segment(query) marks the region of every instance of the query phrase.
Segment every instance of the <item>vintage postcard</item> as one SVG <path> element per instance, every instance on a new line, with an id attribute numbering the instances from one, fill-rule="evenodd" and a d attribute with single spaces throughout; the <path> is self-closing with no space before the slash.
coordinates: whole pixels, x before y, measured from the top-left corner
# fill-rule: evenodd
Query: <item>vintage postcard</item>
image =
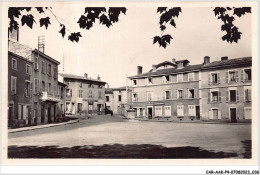
<path id="1" fill-rule="evenodd" d="M 2 164 L 7 165 L 257 165 L 259 160 L 258 153 L 258 43 L 258 3 L 252 2 L 104 2 L 2 2 L 2 33 L 2 75 L 1 79 L 2 89 L 1 109 L 2 141 Z"/>

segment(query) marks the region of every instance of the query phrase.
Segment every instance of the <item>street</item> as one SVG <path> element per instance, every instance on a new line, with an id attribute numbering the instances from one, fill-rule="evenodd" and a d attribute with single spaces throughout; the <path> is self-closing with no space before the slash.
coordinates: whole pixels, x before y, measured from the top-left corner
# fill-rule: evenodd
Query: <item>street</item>
<path id="1" fill-rule="evenodd" d="M 89 119 L 82 119 L 77 123 L 48 128 L 12 133 L 8 135 L 9 139 L 8 141 L 10 157 L 34 157 L 29 153 L 35 149 L 40 149 L 44 152 L 44 147 L 48 148 L 50 155 L 56 156 L 50 151 L 73 148 L 78 153 L 73 155 L 64 155 L 64 152 L 60 153 L 65 157 L 108 157 L 114 158 L 121 157 L 116 155 L 119 150 L 131 151 L 136 150 L 138 145 L 143 149 L 137 148 L 142 153 L 150 151 L 149 154 L 154 154 L 154 150 L 162 149 L 161 153 L 165 154 L 165 149 L 172 148 L 178 148 L 179 150 L 183 148 L 183 152 L 193 152 L 199 149 L 200 152 L 211 157 L 228 157 L 247 158 L 251 156 L 251 151 L 250 147 L 251 141 L 251 124 L 216 124 L 194 123 L 153 122 L 141 121 L 132 121 L 125 120 L 118 116 L 104 116 L 94 116 Z M 89 154 L 83 155 L 84 149 L 97 151 L 92 155 Z M 185 157 L 186 155 L 169 156 L 169 155 L 162 155 L 162 157 L 173 158 Z M 141 158 L 160 158 L 154 155 L 152 156 L 147 154 L 140 157 Z M 136 155 L 131 155 L 127 154 L 128 158 L 140 158 Z M 190 157 L 204 157 L 198 154 Z M 167 150 L 175 154 L 177 150 Z M 105 155 L 104 150 L 108 151 L 110 155 Z M 216 155 L 214 153 L 221 153 L 222 156 Z M 36 157 L 42 157 L 42 155 L 33 155 Z M 123 158 L 126 153 L 122 153 Z M 82 149 L 79 155 L 79 149 Z M 226 156 L 222 153 L 228 153 Z"/>

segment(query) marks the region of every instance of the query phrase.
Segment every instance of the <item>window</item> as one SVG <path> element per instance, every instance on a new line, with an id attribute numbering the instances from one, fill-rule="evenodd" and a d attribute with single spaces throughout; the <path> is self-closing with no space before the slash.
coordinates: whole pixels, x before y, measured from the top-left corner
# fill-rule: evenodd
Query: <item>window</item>
<path id="1" fill-rule="evenodd" d="M 178 78 L 178 82 L 183 82 L 183 74 L 178 74 L 177 77 Z"/>
<path id="2" fill-rule="evenodd" d="M 183 95 L 183 90 L 177 90 L 177 99 L 183 99 L 184 98 Z"/>
<path id="3" fill-rule="evenodd" d="M 11 76 L 11 93 L 12 95 L 16 94 L 16 83 L 17 77 L 15 77 Z"/>
<path id="4" fill-rule="evenodd" d="M 56 67 L 54 67 L 53 70 L 53 76 L 56 80 L 57 78 L 58 72 Z"/>
<path id="5" fill-rule="evenodd" d="M 88 106 L 89 111 L 92 111 L 93 110 L 93 106 L 94 105 L 90 104 Z"/>
<path id="6" fill-rule="evenodd" d="M 61 86 L 60 91 L 61 98 L 63 98 L 64 88 L 62 87 Z"/>
<path id="7" fill-rule="evenodd" d="M 133 95 L 133 101 L 136 102 L 138 101 L 138 96 L 135 92 Z"/>
<path id="8" fill-rule="evenodd" d="M 164 115 L 167 116 L 171 116 L 171 106 L 164 106 Z"/>
<path id="9" fill-rule="evenodd" d="M 109 102 L 110 101 L 109 96 L 106 96 L 106 101 Z"/>
<path id="10" fill-rule="evenodd" d="M 186 82 L 188 81 L 188 73 L 184 73 L 183 76 L 183 81 Z"/>
<path id="11" fill-rule="evenodd" d="M 79 87 L 82 88 L 82 82 L 79 82 Z"/>
<path id="12" fill-rule="evenodd" d="M 41 71 L 44 75 L 46 72 L 46 62 L 42 61 L 42 66 Z"/>
<path id="13" fill-rule="evenodd" d="M 38 57 L 34 57 L 34 69 L 36 69 L 37 70 L 39 65 L 38 61 Z"/>
<path id="14" fill-rule="evenodd" d="M 89 90 L 89 98 L 93 98 L 92 90 Z"/>
<path id="15" fill-rule="evenodd" d="M 152 92 L 147 92 L 147 101 L 152 101 Z"/>
<path id="16" fill-rule="evenodd" d="M 182 105 L 177 105 L 177 116 L 184 116 L 184 106 Z"/>
<path id="17" fill-rule="evenodd" d="M 194 99 L 195 97 L 195 90 L 193 89 L 189 89 L 188 92 L 188 98 L 190 99 Z"/>
<path id="18" fill-rule="evenodd" d="M 236 80 L 236 72 L 234 71 L 229 71 L 229 82 L 235 82 Z"/>
<path id="19" fill-rule="evenodd" d="M 42 91 L 45 91 L 45 82 L 43 80 L 41 85 Z"/>
<path id="20" fill-rule="evenodd" d="M 12 59 L 12 69 L 17 70 L 17 60 L 13 58 Z"/>
<path id="21" fill-rule="evenodd" d="M 162 116 L 162 106 L 155 106 L 155 116 Z"/>
<path id="22" fill-rule="evenodd" d="M 68 97 L 72 97 L 72 89 L 66 89 L 66 96 Z"/>
<path id="23" fill-rule="evenodd" d="M 102 94 L 100 90 L 98 93 L 98 98 L 102 99 L 100 98 L 102 98 Z M 121 100 L 121 99 L 120 98 L 120 100 Z"/>
<path id="24" fill-rule="evenodd" d="M 213 120 L 214 119 L 218 119 L 218 109 L 212 109 Z"/>
<path id="25" fill-rule="evenodd" d="M 79 90 L 79 96 L 77 97 L 82 98 L 83 91 L 81 90 Z"/>
<path id="26" fill-rule="evenodd" d="M 165 97 L 166 101 L 167 99 L 171 99 L 171 91 L 170 90 L 166 90 L 165 93 Z"/>
<path id="27" fill-rule="evenodd" d="M 245 81 L 251 81 L 251 77 L 252 79 L 251 74 L 251 69 L 246 69 L 244 70 L 245 74 Z"/>
<path id="28" fill-rule="evenodd" d="M 24 82 L 26 83 L 25 95 L 26 97 L 30 97 L 31 95 L 30 91 L 31 92 L 30 90 L 31 88 L 31 83 L 28 81 Z"/>
<path id="29" fill-rule="evenodd" d="M 212 95 L 211 102 L 218 102 L 218 91 L 214 91 L 212 92 L 211 93 L 211 97 Z"/>
<path id="30" fill-rule="evenodd" d="M 31 75 L 31 66 L 27 64 L 26 65 L 26 73 L 30 75 Z"/>
<path id="31" fill-rule="evenodd" d="M 37 93 L 39 92 L 39 80 L 37 79 L 35 79 L 34 88 L 34 92 Z"/>
<path id="32" fill-rule="evenodd" d="M 245 87 L 245 102 L 249 103 L 250 101 L 251 103 L 251 87 Z"/>
<path id="33" fill-rule="evenodd" d="M 103 88 L 103 86 L 102 85 L 98 85 L 98 88 Z"/>
<path id="34" fill-rule="evenodd" d="M 245 107 L 244 110 L 244 118 L 247 119 L 251 119 L 252 111 L 251 107 Z"/>
<path id="35" fill-rule="evenodd" d="M 170 81 L 170 76 L 168 75 L 164 76 L 163 77 L 163 82 L 165 83 L 169 83 Z"/>
<path id="36" fill-rule="evenodd" d="M 173 75 L 172 76 L 172 82 L 177 82 L 177 74 Z"/>
<path id="37" fill-rule="evenodd" d="M 121 100 L 121 95 L 118 95 L 118 101 L 121 102 L 122 98 Z"/>
<path id="38" fill-rule="evenodd" d="M 195 109 L 195 105 L 188 105 L 188 112 L 189 116 L 195 116 L 196 114 Z"/>
<path id="39" fill-rule="evenodd" d="M 188 74 L 189 80 L 189 81 L 193 81 L 194 79 L 194 73 L 192 72 Z"/>
<path id="40" fill-rule="evenodd" d="M 82 103 L 78 103 L 78 112 L 81 112 L 82 110 Z"/>
<path id="41" fill-rule="evenodd" d="M 51 64 L 48 64 L 48 75 L 51 76 Z"/>
<path id="42" fill-rule="evenodd" d="M 152 77 L 149 77 L 148 80 L 148 84 L 153 84 Z"/>
<path id="43" fill-rule="evenodd" d="M 211 83 L 213 84 L 217 84 L 218 82 L 218 74 L 216 73 L 212 73 L 211 76 Z"/>
<path id="44" fill-rule="evenodd" d="M 237 98 L 236 100 L 236 90 L 231 90 L 229 91 L 230 93 L 230 102 L 236 102 Z"/>
<path id="45" fill-rule="evenodd" d="M 133 85 L 137 85 L 137 80 L 133 80 Z"/>
<path id="46" fill-rule="evenodd" d="M 51 83 L 49 83 L 48 86 L 48 92 L 51 93 Z"/>

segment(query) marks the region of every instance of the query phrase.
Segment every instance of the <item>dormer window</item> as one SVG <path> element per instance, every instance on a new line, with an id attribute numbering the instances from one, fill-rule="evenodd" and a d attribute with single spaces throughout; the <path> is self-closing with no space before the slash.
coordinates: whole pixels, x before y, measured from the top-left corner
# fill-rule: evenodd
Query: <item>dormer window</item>
<path id="1" fill-rule="evenodd" d="M 164 76 L 163 77 L 163 82 L 165 83 L 169 83 L 170 81 L 170 76 L 168 75 Z"/>

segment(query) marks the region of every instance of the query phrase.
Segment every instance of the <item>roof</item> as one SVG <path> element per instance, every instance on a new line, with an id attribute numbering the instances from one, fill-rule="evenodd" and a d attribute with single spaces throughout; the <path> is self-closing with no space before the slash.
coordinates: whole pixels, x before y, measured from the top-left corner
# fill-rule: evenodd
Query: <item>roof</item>
<path id="1" fill-rule="evenodd" d="M 60 62 L 47 55 L 42 52 L 37 50 L 38 49 L 33 50 L 33 52 L 38 54 L 39 51 L 39 54 L 50 61 L 51 61 L 59 65 L 60 63 Z"/>
<path id="2" fill-rule="evenodd" d="M 151 76 L 155 76 L 164 75 L 178 73 L 182 72 L 186 72 L 198 70 L 199 72 L 200 68 L 204 65 L 203 64 L 199 64 L 197 65 L 189 65 L 183 68 L 179 69 L 173 68 L 165 69 L 161 69 L 154 72 L 149 72 L 139 75 L 137 75 L 129 77 L 127 77 L 131 79 L 134 78 L 138 78 Z"/>
<path id="3" fill-rule="evenodd" d="M 169 61 L 164 61 L 164 62 L 157 64 L 156 67 L 157 68 L 161 66 L 166 64 L 175 66 L 176 64 L 173 63 Z"/>
<path id="4" fill-rule="evenodd" d="M 32 64 L 34 63 L 30 60 L 21 56 L 14 53 L 10 51 L 8 51 L 8 55 L 9 54 L 16 57 L 24 60 Z"/>
<path id="5" fill-rule="evenodd" d="M 237 66 L 243 66 L 252 65 L 252 57 L 242 57 L 244 58 L 239 58 L 231 59 L 220 61 L 215 61 L 202 66 L 201 70 L 205 70 L 214 68 L 215 69 L 224 68 L 232 66 L 232 67 Z"/>
<path id="6" fill-rule="evenodd" d="M 70 79 L 84 80 L 88 81 L 97 82 L 101 83 L 106 84 L 106 82 L 99 80 L 90 78 L 86 78 L 83 76 L 81 76 L 70 74 L 59 73 L 61 74 L 58 74 L 65 78 Z"/>
<path id="7" fill-rule="evenodd" d="M 63 86 L 67 86 L 68 85 L 62 82 L 58 81 L 58 85 L 59 84 Z"/>
<path id="8" fill-rule="evenodd" d="M 179 60 L 175 61 L 177 64 L 183 62 L 190 63 L 190 61 L 186 59 L 182 60 Z"/>

